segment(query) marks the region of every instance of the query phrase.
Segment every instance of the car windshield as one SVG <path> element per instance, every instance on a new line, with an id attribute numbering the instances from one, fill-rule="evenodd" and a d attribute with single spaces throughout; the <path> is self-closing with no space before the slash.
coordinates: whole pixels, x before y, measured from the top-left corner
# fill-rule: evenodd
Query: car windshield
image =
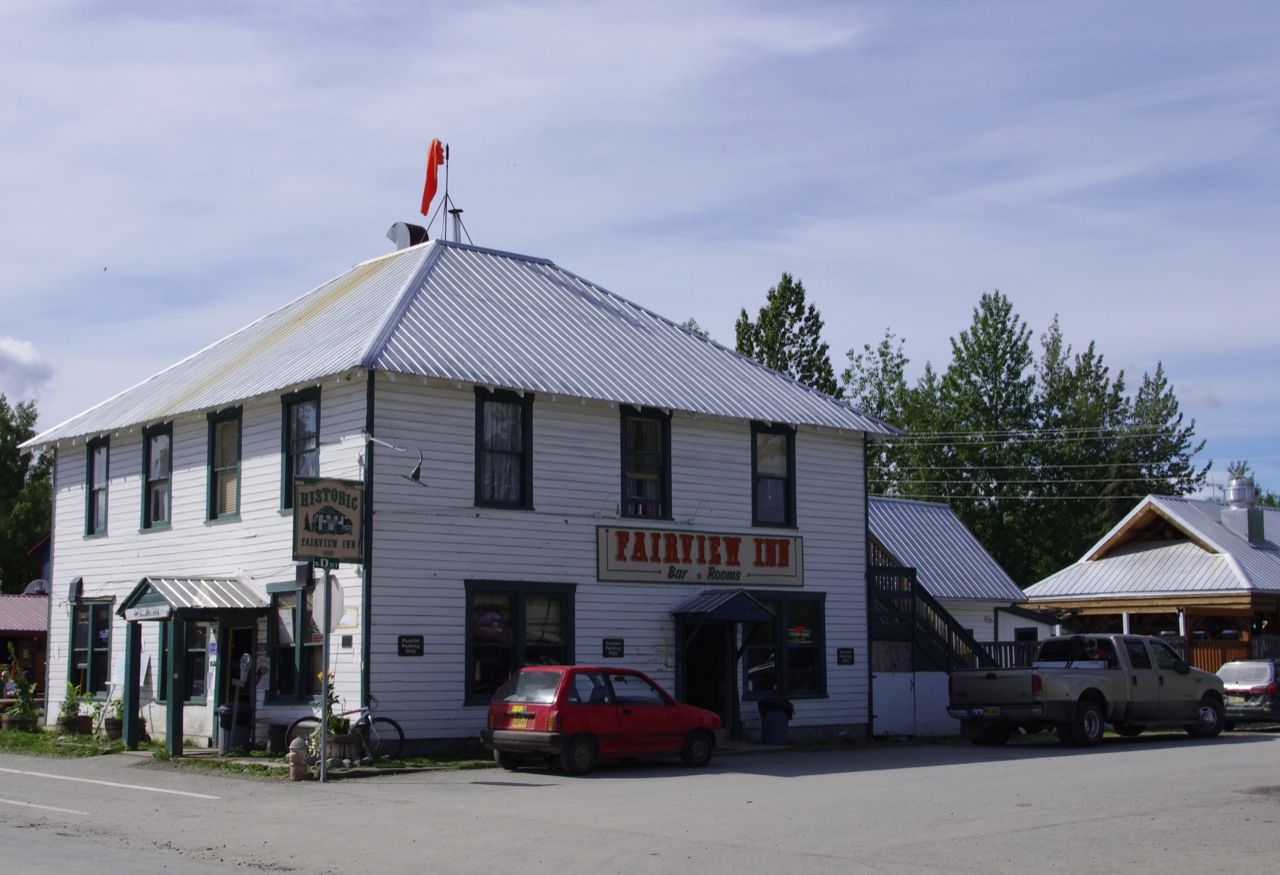
<path id="1" fill-rule="evenodd" d="M 1271 682 L 1272 666 L 1267 662 L 1240 662 L 1230 662 L 1223 665 L 1217 673 L 1224 683 L 1247 685 L 1265 685 Z"/>
<path id="2" fill-rule="evenodd" d="M 554 701 L 556 692 L 564 672 L 557 670 L 539 670 L 519 671 L 507 680 L 494 695 L 495 700 L 506 702 L 522 702 L 538 704 L 548 704 Z"/>

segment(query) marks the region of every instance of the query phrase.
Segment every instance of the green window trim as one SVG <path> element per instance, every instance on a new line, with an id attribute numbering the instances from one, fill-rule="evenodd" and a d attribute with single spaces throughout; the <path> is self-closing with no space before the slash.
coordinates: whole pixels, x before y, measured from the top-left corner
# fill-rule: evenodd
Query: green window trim
<path id="1" fill-rule="evenodd" d="M 284 511 L 292 508 L 295 477 L 319 477 L 319 441 L 321 406 L 321 393 L 319 388 L 312 388 L 291 393 L 282 397 L 281 459 L 282 465 L 281 488 L 281 506 Z"/>
<path id="2" fill-rule="evenodd" d="M 752 526 L 796 528 L 796 496 L 795 431 L 792 427 L 753 423 L 751 430 L 752 487 Z"/>
<path id="3" fill-rule="evenodd" d="M 107 535 L 109 483 L 109 440 L 106 436 L 89 440 L 86 449 L 86 485 L 85 536 L 98 537 Z"/>
<path id="4" fill-rule="evenodd" d="M 202 621 L 185 621 L 187 625 L 185 637 L 185 675 L 186 695 L 183 701 L 187 704 L 198 705 L 207 704 L 208 645 L 211 628 L 210 623 Z M 171 676 L 168 625 L 169 621 L 158 625 L 160 629 L 157 701 L 168 702 L 168 692 Z"/>
<path id="5" fill-rule="evenodd" d="M 575 585 L 546 583 L 474 580 L 466 582 L 466 625 L 464 705 L 487 705 L 494 691 L 515 671 L 528 663 L 571 664 L 575 661 L 574 642 Z"/>
<path id="6" fill-rule="evenodd" d="M 322 640 L 316 640 L 319 629 L 315 606 L 316 587 L 285 584 L 267 586 L 270 605 L 267 626 L 267 652 L 270 658 L 269 683 L 265 699 L 269 703 L 312 703 L 318 700 L 320 691 L 319 674 L 322 669 Z"/>
<path id="7" fill-rule="evenodd" d="M 106 697 L 109 687 L 111 647 L 111 623 L 113 602 L 109 600 L 85 600 L 74 602 L 72 610 L 70 658 L 68 662 L 68 681 L 79 686 L 83 694 L 96 698 Z"/>
<path id="8" fill-rule="evenodd" d="M 146 530 L 168 529 L 172 523 L 172 424 L 164 424 L 145 429 L 143 433 L 142 485 L 141 496 L 141 529 Z"/>
<path id="9" fill-rule="evenodd" d="M 514 392 L 476 387 L 475 476 L 475 506 L 533 510 L 532 410 L 534 397 L 532 393 L 518 394 Z"/>
<path id="10" fill-rule="evenodd" d="M 207 522 L 239 519 L 241 504 L 241 469 L 243 428 L 241 408 L 237 407 L 209 414 Z"/>
<path id="11" fill-rule="evenodd" d="M 744 654 L 742 680 L 745 700 L 756 700 L 773 694 L 794 698 L 826 698 L 825 593 L 800 593 L 785 591 L 751 591 L 752 596 L 775 612 L 774 620 L 749 629 Z"/>
<path id="12" fill-rule="evenodd" d="M 621 493 L 620 512 L 622 517 L 671 520 L 671 451 L 670 414 L 650 408 L 623 407 L 620 417 L 621 473 Z"/>

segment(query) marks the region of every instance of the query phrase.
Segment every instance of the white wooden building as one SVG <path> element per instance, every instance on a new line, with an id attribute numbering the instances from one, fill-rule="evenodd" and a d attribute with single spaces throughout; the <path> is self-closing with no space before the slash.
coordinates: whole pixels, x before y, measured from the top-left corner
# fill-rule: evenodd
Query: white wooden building
<path id="1" fill-rule="evenodd" d="M 433 241 L 374 258 L 153 377 L 34 438 L 27 446 L 56 453 L 48 682 L 53 712 L 68 679 L 100 698 L 129 691 L 153 732 L 213 741 L 216 706 L 232 701 L 242 662 L 251 669 L 237 709 L 251 715 L 256 737 L 312 709 L 322 664 L 321 592 L 293 552 L 293 479 L 315 477 L 363 483 L 359 538 L 364 558 L 334 571 L 342 602 L 329 639 L 336 691 L 350 708 L 372 695 L 413 741 L 474 739 L 495 685 L 521 663 L 557 661 L 625 665 L 648 671 L 681 698 L 718 710 L 732 733 L 758 734 L 757 698 L 777 690 L 797 704 L 792 733 L 867 733 L 870 678 L 867 637 L 865 446 L 889 427 L 537 258 Z"/>

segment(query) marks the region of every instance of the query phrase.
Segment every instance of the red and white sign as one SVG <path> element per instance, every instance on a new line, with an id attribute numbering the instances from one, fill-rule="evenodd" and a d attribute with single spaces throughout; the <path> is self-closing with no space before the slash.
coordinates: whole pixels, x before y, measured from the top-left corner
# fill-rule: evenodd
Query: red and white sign
<path id="1" fill-rule="evenodd" d="M 665 583 L 678 584 L 733 584 L 745 586 L 803 586 L 802 539 L 796 536 L 705 532 L 646 528 L 597 526 L 598 580 L 604 582 Z"/>

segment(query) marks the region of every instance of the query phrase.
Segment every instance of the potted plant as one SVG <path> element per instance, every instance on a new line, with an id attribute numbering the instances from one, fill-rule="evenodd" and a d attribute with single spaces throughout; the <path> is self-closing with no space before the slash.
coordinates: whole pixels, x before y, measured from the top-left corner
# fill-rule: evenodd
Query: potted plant
<path id="1" fill-rule="evenodd" d="M 123 711 L 124 703 L 123 698 L 116 698 L 107 703 L 107 712 L 103 724 L 105 735 L 108 740 L 117 740 L 122 737 L 123 723 Z"/>
<path id="2" fill-rule="evenodd" d="M 8 672 L 14 687 L 14 704 L 8 707 L 0 717 L 0 724 L 5 729 L 35 730 L 38 715 L 35 699 L 36 682 L 29 678 L 18 664 L 12 642 L 9 646 L 10 660 Z"/>
<path id="3" fill-rule="evenodd" d="M 122 736 L 123 716 L 123 699 L 118 698 L 103 702 L 97 702 L 93 707 L 93 725 L 100 725 L 107 740 L 119 740 Z"/>
<path id="4" fill-rule="evenodd" d="M 68 680 L 66 694 L 59 708 L 57 724 L 61 732 L 76 734 L 91 734 L 93 719 L 91 715 L 81 716 L 81 706 L 87 697 L 82 692 L 80 686 Z"/>

